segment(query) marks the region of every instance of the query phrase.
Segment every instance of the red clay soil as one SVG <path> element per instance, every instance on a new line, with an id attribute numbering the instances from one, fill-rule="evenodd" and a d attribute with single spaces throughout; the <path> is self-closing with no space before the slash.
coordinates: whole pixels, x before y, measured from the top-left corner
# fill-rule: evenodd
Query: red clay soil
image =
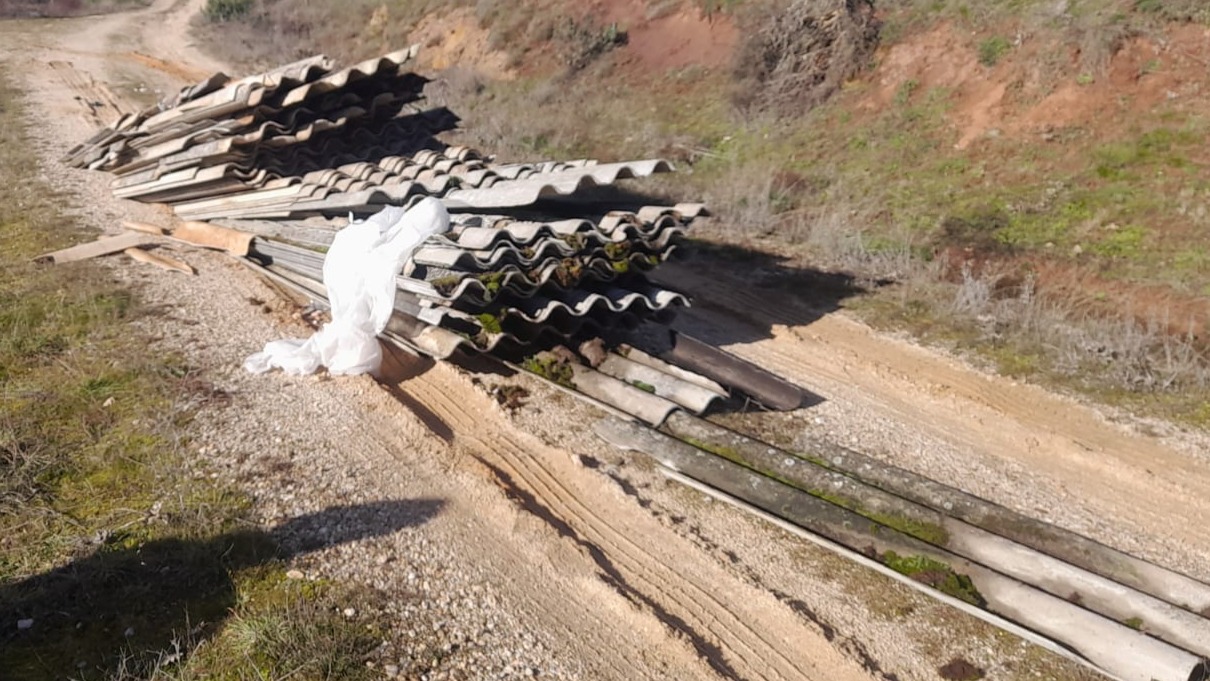
<path id="1" fill-rule="evenodd" d="M 1169 101 L 1178 108 L 1194 105 L 1192 101 L 1204 102 L 1210 63 L 1210 30 L 1197 25 L 1176 25 L 1169 30 L 1161 43 L 1148 37 L 1137 37 L 1130 40 L 1110 59 L 1106 73 L 1090 84 L 1080 85 L 1078 81 L 1069 81 L 1022 115 L 1014 128 L 1029 133 L 1048 126 L 1054 127 L 1122 120 L 1124 113 L 1137 114 L 1148 112 Z"/>
<path id="2" fill-rule="evenodd" d="M 964 149 L 993 128 L 1014 136 L 1026 136 L 1071 126 L 1091 126 L 1095 135 L 1113 130 L 1132 118 L 1120 114 L 1141 114 L 1165 105 L 1180 109 L 1204 104 L 1210 77 L 1210 29 L 1195 25 L 1172 25 L 1161 40 L 1141 35 L 1127 40 L 1108 61 L 1103 73 L 1081 73 L 1081 54 L 1074 46 L 1049 74 L 1040 67 L 1044 45 L 1026 39 L 992 68 L 978 63 L 977 37 L 944 24 L 888 48 L 879 56 L 880 67 L 868 79 L 875 86 L 861 106 L 869 111 L 889 106 L 904 83 L 914 81 L 921 92 L 938 87 L 952 90 L 949 117 L 956 129 L 955 148 Z"/>
<path id="3" fill-rule="evenodd" d="M 672 11 L 661 13 L 649 19 L 650 11 L 648 0 L 596 0 L 589 5 L 589 14 L 598 17 L 604 24 L 616 23 L 628 33 L 628 44 L 619 51 L 620 62 L 638 67 L 649 73 L 657 73 L 689 66 L 712 68 L 729 64 L 740 34 L 731 17 L 718 13 L 708 16 L 692 3 L 686 3 Z"/>
<path id="4" fill-rule="evenodd" d="M 863 78 L 870 87 L 858 90 L 856 109 L 874 113 L 892 105 L 903 84 L 914 80 L 916 93 L 942 87 L 950 91 L 950 105 L 945 115 L 951 125 L 954 148 L 979 157 L 978 140 L 994 129 L 1011 139 L 1042 145 L 1045 133 L 1073 127 L 1082 128 L 1091 140 L 1109 140 L 1150 126 L 1161 112 L 1195 112 L 1204 110 L 1210 98 L 1210 29 L 1197 25 L 1171 24 L 1162 36 L 1137 36 L 1127 39 L 1098 72 L 1083 74 L 1079 51 L 1073 47 L 1056 60 L 1046 58 L 1047 43 L 1042 37 L 1024 39 L 991 68 L 979 63 L 977 47 L 983 37 L 943 24 L 883 50 L 878 56 L 878 69 Z M 1108 279 L 1089 264 L 1064 259 L 1032 258 L 949 249 L 950 278 L 960 277 L 962 264 L 1004 272 L 1032 272 L 1040 294 L 1071 302 L 1088 314 L 1126 314 L 1145 324 L 1161 323 L 1172 334 L 1205 336 L 1210 323 L 1210 299 L 1162 285 L 1147 286 Z M 1080 144 L 1058 147 L 1066 151 L 1051 160 L 1055 167 L 1085 167 L 1088 148 Z M 1156 225 L 1162 231 L 1188 229 L 1188 225 Z M 1021 278 L 1010 275 L 1003 283 L 1010 291 Z"/>

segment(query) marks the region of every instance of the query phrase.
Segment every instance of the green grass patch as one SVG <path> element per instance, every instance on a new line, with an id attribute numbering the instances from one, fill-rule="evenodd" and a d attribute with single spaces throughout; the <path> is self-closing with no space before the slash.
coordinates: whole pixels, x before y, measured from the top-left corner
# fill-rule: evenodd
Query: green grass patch
<path id="1" fill-rule="evenodd" d="M 997 64 L 1000 60 L 1012 47 L 1011 43 L 1005 38 L 1001 36 L 995 36 L 980 42 L 977 49 L 979 63 L 987 67 L 991 67 Z"/>
<path id="2" fill-rule="evenodd" d="M 383 622 L 378 613 L 354 610 L 347 618 L 339 604 L 366 604 L 380 597 L 368 592 L 348 589 L 327 582 L 287 581 L 281 570 L 270 567 L 250 571 L 244 577 L 237 597 L 238 607 L 219 634 L 198 649 L 184 673 L 179 675 L 181 681 L 264 679 L 281 678 L 284 672 L 303 679 L 348 679 L 355 681 L 381 678 L 381 672 L 368 668 L 365 662 L 384 637 Z M 241 661 L 237 667 L 232 665 L 233 660 Z"/>
<path id="3" fill-rule="evenodd" d="M 321 592 L 304 598 L 284 579 L 276 545 L 266 533 L 248 529 L 248 498 L 201 472 L 189 472 L 184 453 L 192 414 L 180 405 L 198 402 L 198 391 L 213 391 L 181 357 L 155 347 L 131 323 L 146 312 L 137 295 L 93 262 L 48 266 L 32 264 L 35 254 L 94 238 L 63 215 L 59 207 L 72 201 L 40 184 L 18 94 L 0 72 L 0 303 L 0 669 L 5 681 L 140 678 L 250 679 L 297 669 L 303 678 L 365 678 L 365 656 L 372 644 L 363 624 L 331 620 L 333 596 Z M 238 636 L 241 621 L 269 620 L 275 635 Z"/>
<path id="4" fill-rule="evenodd" d="M 242 18 L 250 12 L 253 6 L 253 0 L 208 0 L 202 12 L 210 21 L 223 22 Z"/>
<path id="5" fill-rule="evenodd" d="M 1131 226 L 1115 230 L 1099 241 L 1091 245 L 1090 250 L 1101 257 L 1110 258 L 1138 258 L 1142 253 L 1145 239 L 1147 235 L 1147 230 L 1140 226 Z"/>
<path id="6" fill-rule="evenodd" d="M 565 387 L 574 388 L 574 371 L 567 361 L 557 357 L 550 353 L 544 352 L 525 359 L 522 365 L 525 370 Z"/>
<path id="7" fill-rule="evenodd" d="M 900 556 L 894 552 L 889 551 L 882 556 L 883 563 L 897 572 L 934 588 L 946 594 L 973 605 L 982 607 L 986 602 L 969 577 L 956 572 L 947 564 L 925 556 Z"/>

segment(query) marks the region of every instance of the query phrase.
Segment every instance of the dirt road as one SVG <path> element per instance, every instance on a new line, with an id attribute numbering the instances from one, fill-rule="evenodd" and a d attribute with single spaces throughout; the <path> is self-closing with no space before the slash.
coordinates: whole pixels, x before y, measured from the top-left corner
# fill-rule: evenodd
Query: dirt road
<path id="1" fill-rule="evenodd" d="M 238 480 L 253 493 L 266 524 L 339 503 L 388 499 L 441 499 L 443 511 L 430 523 L 313 554 L 298 566 L 309 574 L 365 582 L 397 601 L 401 650 L 424 620 L 453 642 L 433 669 L 457 678 L 544 676 L 592 679 L 936 679 L 938 667 L 959 655 L 980 665 L 992 679 L 1079 675 L 1042 652 L 668 482 L 642 464 L 603 447 L 585 432 L 596 413 L 522 377 L 473 376 L 450 366 L 412 362 L 389 387 L 368 380 L 245 375 L 239 362 L 270 339 L 308 333 L 292 316 L 290 303 L 238 265 L 216 254 L 183 253 L 200 272 L 194 279 L 115 265 L 114 276 L 130 279 L 171 312 L 142 321 L 160 340 L 154 351 L 180 350 L 235 401 L 231 407 L 202 414 L 194 445 L 201 464 Z M 1203 578 L 1210 575 L 1210 467 L 1195 439 L 1169 428 L 1115 423 L 1076 402 L 975 372 L 953 360 L 877 334 L 841 315 L 792 314 L 761 292 L 743 294 L 740 282 L 702 279 L 683 267 L 666 276 L 704 301 L 681 322 L 822 395 L 825 403 L 782 418 L 782 430 L 818 433 Z M 121 218 L 168 224 L 169 214 L 160 208 L 111 199 L 105 175 L 63 169 L 53 159 L 114 117 L 222 67 L 192 44 L 188 24 L 202 2 L 159 0 L 147 10 L 92 18 L 0 23 L 0 60 L 28 95 L 48 180 L 67 193 L 82 222 L 113 231 Z M 491 384 L 523 382 L 534 395 L 517 413 L 504 412 L 487 393 Z"/>

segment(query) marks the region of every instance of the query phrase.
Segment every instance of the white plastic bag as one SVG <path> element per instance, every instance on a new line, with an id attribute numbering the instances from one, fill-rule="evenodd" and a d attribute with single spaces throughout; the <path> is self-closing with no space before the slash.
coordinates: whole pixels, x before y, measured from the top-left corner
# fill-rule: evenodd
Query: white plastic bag
<path id="1" fill-rule="evenodd" d="M 442 203 L 434 198 L 425 198 L 406 211 L 400 207 L 387 207 L 363 222 L 353 221 L 336 235 L 324 260 L 323 281 L 327 291 L 333 320 L 307 340 L 289 339 L 269 342 L 262 351 L 247 358 L 243 366 L 251 373 L 263 373 L 275 368 L 297 375 L 311 374 L 324 365 L 332 375 L 351 375 L 377 371 L 381 362 L 381 350 L 376 337 L 386 326 L 393 311 L 396 292 L 396 278 L 408 256 L 429 236 L 449 230 L 449 215 Z"/>

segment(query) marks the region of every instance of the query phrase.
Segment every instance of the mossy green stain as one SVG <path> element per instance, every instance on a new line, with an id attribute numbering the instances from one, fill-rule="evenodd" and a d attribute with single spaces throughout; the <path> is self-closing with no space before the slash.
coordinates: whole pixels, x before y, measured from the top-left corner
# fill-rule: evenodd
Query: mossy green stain
<path id="1" fill-rule="evenodd" d="M 936 524 L 918 520 L 899 515 L 858 510 L 860 514 L 875 522 L 893 529 L 899 532 L 937 546 L 947 546 L 950 539 L 948 532 L 942 527 Z"/>
<path id="2" fill-rule="evenodd" d="M 882 555 L 882 562 L 893 570 L 914 580 L 928 585 L 946 594 L 973 605 L 982 607 L 987 603 L 968 576 L 960 574 L 947 564 L 923 555 L 901 556 L 891 550 Z"/>
<path id="3" fill-rule="evenodd" d="M 831 491 L 818 488 L 809 488 L 775 471 L 763 469 L 749 461 L 736 449 L 684 436 L 682 440 L 695 447 L 726 459 L 776 481 L 804 492 L 812 496 L 855 513 L 873 522 L 934 545 L 945 547 L 950 539 L 948 532 L 940 525 L 911 518 L 904 515 L 875 511 L 867 508 L 857 499 Z"/>
<path id="4" fill-rule="evenodd" d="M 462 278 L 455 275 L 450 275 L 431 280 L 430 285 L 441 294 L 447 295 L 453 292 Z"/>
<path id="5" fill-rule="evenodd" d="M 652 385 L 642 381 L 636 380 L 630 382 L 633 386 L 637 388 L 646 392 L 654 394 L 656 392 L 656 388 Z"/>

